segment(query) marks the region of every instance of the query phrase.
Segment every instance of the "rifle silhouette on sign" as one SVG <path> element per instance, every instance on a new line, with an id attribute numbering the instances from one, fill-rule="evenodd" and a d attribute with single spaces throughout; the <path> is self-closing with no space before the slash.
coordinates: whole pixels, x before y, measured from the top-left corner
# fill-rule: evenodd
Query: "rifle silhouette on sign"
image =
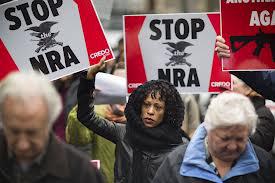
<path id="1" fill-rule="evenodd" d="M 231 36 L 230 39 L 232 51 L 234 53 L 236 52 L 246 45 L 250 42 L 255 42 L 257 46 L 253 52 L 254 57 L 255 56 L 259 56 L 262 49 L 263 48 L 265 47 L 264 44 L 269 44 L 271 50 L 273 62 L 275 62 L 275 34 L 265 34 L 260 28 L 259 31 L 255 36 Z M 236 41 L 237 42 L 241 43 L 239 47 L 237 48 L 235 45 Z"/>

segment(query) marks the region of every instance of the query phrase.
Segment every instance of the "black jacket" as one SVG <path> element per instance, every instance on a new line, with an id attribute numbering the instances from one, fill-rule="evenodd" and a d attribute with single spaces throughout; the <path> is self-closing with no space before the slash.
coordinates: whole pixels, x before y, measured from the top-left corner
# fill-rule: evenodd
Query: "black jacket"
<path id="1" fill-rule="evenodd" d="M 187 144 L 183 144 L 185 145 L 178 146 L 174 151 L 170 153 L 159 168 L 152 183 L 213 183 L 210 181 L 192 177 L 185 177 L 179 174 L 182 163 L 187 146 Z M 255 146 L 254 145 L 254 149 L 259 160 L 260 167 L 258 171 L 253 173 L 240 176 L 233 177 L 223 182 L 225 183 L 275 183 L 275 165 L 271 158 L 271 155 L 259 147 Z"/>
<path id="2" fill-rule="evenodd" d="M 275 134 L 275 120 L 273 115 L 270 110 L 265 105 L 265 99 L 260 97 L 250 97 L 250 99 L 254 106 L 257 114 L 258 116 L 258 120 L 257 124 L 256 131 L 250 138 L 251 142 L 266 150 L 267 151 L 271 151 L 273 145 Z"/>
<path id="3" fill-rule="evenodd" d="M 90 162 L 89 158 L 74 149 L 68 145 L 61 142 L 53 135 L 50 136 L 49 143 L 47 147 L 46 152 L 41 160 L 40 164 L 36 164 L 30 171 L 28 175 L 23 177 L 19 179 L 17 175 L 13 173 L 14 162 L 13 158 L 9 158 L 8 155 L 6 140 L 1 130 L 0 133 L 0 183 L 21 183 L 25 182 L 40 183 L 102 183 L 104 182 L 101 176 L 98 171 L 93 168 Z"/>
<path id="4" fill-rule="evenodd" d="M 262 95 L 264 98 L 269 99 L 275 101 L 275 71 L 231 71 L 230 73 L 236 76 L 240 79 L 242 80 L 254 90 L 258 93 Z"/>
<path id="5" fill-rule="evenodd" d="M 94 102 L 94 98 L 90 95 L 94 90 L 94 80 L 90 81 L 80 77 L 80 83 L 78 91 L 78 117 L 79 121 L 92 131 L 116 144 L 115 157 L 116 155 L 114 173 L 115 183 L 134 183 L 132 182 L 144 183 L 151 182 L 154 176 L 156 171 L 164 159 L 167 155 L 173 149 L 159 151 L 147 150 L 140 149 L 132 146 L 130 142 L 129 137 L 126 132 L 126 125 L 113 122 L 107 120 L 99 117 L 95 114 L 93 105 L 88 105 Z"/>

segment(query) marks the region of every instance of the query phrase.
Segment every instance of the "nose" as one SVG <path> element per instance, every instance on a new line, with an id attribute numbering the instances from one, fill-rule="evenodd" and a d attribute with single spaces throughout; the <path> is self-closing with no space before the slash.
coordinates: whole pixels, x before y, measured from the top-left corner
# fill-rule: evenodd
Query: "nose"
<path id="1" fill-rule="evenodd" d="M 227 147 L 229 149 L 227 150 L 234 151 L 238 148 L 236 147 L 238 147 L 236 143 L 234 142 L 230 142 Z"/>
<path id="2" fill-rule="evenodd" d="M 148 114 L 153 115 L 154 113 L 154 107 L 152 106 L 150 106 L 147 111 Z"/>
<path id="3" fill-rule="evenodd" d="M 22 152 L 27 151 L 30 147 L 30 143 L 28 139 L 24 136 L 21 136 L 18 140 L 16 145 L 16 149 L 20 152 Z"/>

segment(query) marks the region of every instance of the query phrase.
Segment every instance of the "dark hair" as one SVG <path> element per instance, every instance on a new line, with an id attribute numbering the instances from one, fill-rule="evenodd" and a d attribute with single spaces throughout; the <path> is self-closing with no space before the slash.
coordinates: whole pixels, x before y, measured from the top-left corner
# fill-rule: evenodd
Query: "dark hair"
<path id="1" fill-rule="evenodd" d="M 151 94 L 151 98 L 156 98 L 156 94 L 159 93 L 160 95 L 160 100 L 164 101 L 165 103 L 165 110 L 164 117 L 163 121 L 166 122 L 170 123 L 173 127 L 177 128 L 181 127 L 184 117 L 184 105 L 181 98 L 179 93 L 173 85 L 167 81 L 163 80 L 153 80 L 146 82 L 142 85 L 140 85 L 137 89 L 133 91 L 129 98 L 128 102 L 126 106 L 126 111 L 128 105 L 132 105 L 139 116 L 141 113 L 141 108 L 143 103 L 147 96 Z"/>

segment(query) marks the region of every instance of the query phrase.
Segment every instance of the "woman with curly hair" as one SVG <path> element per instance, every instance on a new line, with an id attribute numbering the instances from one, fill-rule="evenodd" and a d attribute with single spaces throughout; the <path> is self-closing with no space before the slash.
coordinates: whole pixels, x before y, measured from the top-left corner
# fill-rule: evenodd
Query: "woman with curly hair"
<path id="1" fill-rule="evenodd" d="M 96 75 L 104 65 L 104 58 L 97 64 L 92 66 L 84 77 L 80 78 L 80 83 L 78 91 L 78 118 L 81 123 L 96 133 L 116 144 L 115 157 L 116 155 L 114 171 L 115 183 L 123 183 L 134 182 L 150 183 L 152 180 L 158 168 L 166 156 L 177 146 L 184 143 L 188 138 L 181 129 L 182 122 L 184 117 L 184 105 L 178 92 L 172 84 L 163 80 L 155 80 L 149 81 L 138 87 L 129 97 L 125 110 L 125 115 L 127 120 L 126 124 L 116 123 L 96 116 L 92 104 L 94 100 L 92 93 L 94 92 L 94 83 Z"/>

